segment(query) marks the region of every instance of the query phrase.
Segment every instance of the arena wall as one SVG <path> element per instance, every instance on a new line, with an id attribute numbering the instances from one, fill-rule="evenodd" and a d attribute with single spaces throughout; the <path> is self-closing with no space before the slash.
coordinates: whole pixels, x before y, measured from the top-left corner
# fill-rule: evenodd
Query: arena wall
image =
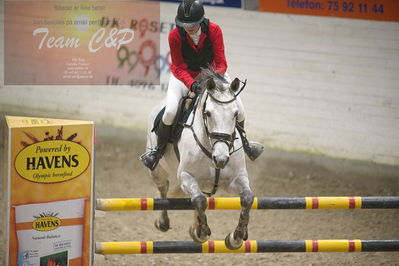
<path id="1" fill-rule="evenodd" d="M 399 165 L 399 23 L 266 13 L 229 8 L 211 7 L 206 6 L 206 16 L 221 26 L 224 34 L 230 76 L 248 80 L 248 85 L 242 96 L 246 108 L 247 126 L 250 138 L 262 141 L 267 147 L 296 152 L 303 152 L 341 158 L 393 165 Z M 151 108 L 165 96 L 169 73 L 166 67 L 161 76 L 161 86 L 0 86 L 0 113 L 92 120 L 100 124 L 145 131 L 147 118 Z M 176 4 L 161 3 L 161 21 L 166 26 L 161 35 L 161 55 L 166 56 L 168 50 L 166 29 L 173 24 L 176 10 Z M 4 67 L 2 63 L 0 72 L 2 81 Z M 4 49 L 0 49 L 3 58 Z"/>

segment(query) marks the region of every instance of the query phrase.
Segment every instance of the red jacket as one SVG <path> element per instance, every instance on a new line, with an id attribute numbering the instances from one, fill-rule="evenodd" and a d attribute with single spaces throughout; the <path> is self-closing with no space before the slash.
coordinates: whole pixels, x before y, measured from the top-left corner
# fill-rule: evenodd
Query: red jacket
<path id="1" fill-rule="evenodd" d="M 192 71 L 188 69 L 183 57 L 182 52 L 182 41 L 181 37 L 177 28 L 176 28 L 170 32 L 168 37 L 171 57 L 172 61 L 171 67 L 171 71 L 174 76 L 181 81 L 190 89 L 192 84 L 195 80 L 195 77 L 201 72 L 197 71 Z M 222 32 L 219 26 L 215 23 L 209 22 L 209 38 L 213 45 L 214 59 L 211 65 L 217 73 L 225 73 L 227 69 L 227 64 L 224 51 L 224 45 Z M 199 42 L 197 47 L 187 33 L 186 34 L 189 45 L 196 50 L 200 50 L 203 46 L 206 36 L 204 32 L 201 32 Z"/>

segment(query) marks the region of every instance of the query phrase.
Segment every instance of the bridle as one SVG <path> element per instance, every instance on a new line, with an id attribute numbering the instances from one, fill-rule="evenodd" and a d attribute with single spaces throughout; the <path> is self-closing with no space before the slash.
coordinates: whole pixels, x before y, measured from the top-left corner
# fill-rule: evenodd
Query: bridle
<path id="1" fill-rule="evenodd" d="M 246 79 L 243 83 L 240 79 L 240 82 L 243 84 L 236 94 L 229 100 L 223 101 L 218 99 L 211 94 L 207 92 L 202 109 L 202 113 L 204 124 L 205 131 L 208 139 L 211 144 L 213 139 L 215 141 L 212 146 L 212 149 L 217 142 L 223 142 L 229 147 L 230 155 L 239 150 L 233 150 L 234 146 L 234 142 L 236 138 L 236 133 L 235 128 L 231 134 L 216 132 L 209 132 L 207 120 L 207 116 L 205 110 L 208 97 L 213 101 L 219 104 L 226 104 L 234 102 L 237 98 L 239 94 L 243 91 L 246 85 L 247 81 Z M 191 125 L 185 125 L 185 127 L 189 127 L 192 131 L 194 138 L 201 149 L 207 156 L 209 158 L 212 160 L 212 153 L 201 143 L 194 130 L 192 126 L 194 122 L 198 105 L 200 101 L 200 97 L 198 97 L 193 109 L 194 109 L 193 114 Z"/>
<path id="2" fill-rule="evenodd" d="M 205 111 L 208 98 L 209 97 L 210 99 L 218 104 L 228 104 L 233 102 L 237 100 L 238 95 L 242 92 L 246 85 L 246 79 L 244 82 L 240 81 L 243 85 L 240 89 L 232 98 L 232 99 L 224 101 L 218 99 L 211 94 L 207 92 L 206 98 L 203 105 L 202 110 L 203 119 L 205 128 L 206 134 L 210 142 L 214 141 L 212 148 L 217 144 L 215 143 L 221 142 L 225 143 L 229 148 L 229 152 L 233 149 L 234 145 L 234 141 L 236 138 L 236 133 L 235 128 L 234 128 L 232 133 L 230 134 L 217 132 L 209 132 L 208 125 L 208 117 Z M 236 151 L 233 150 L 230 154 L 230 155 Z"/>
<path id="3" fill-rule="evenodd" d="M 233 98 L 229 100 L 225 101 L 223 101 L 219 100 L 212 95 L 210 94 L 208 94 L 212 100 L 220 104 L 227 104 L 232 102 L 235 101 L 238 96 L 244 89 L 246 85 L 247 81 L 246 78 L 244 82 L 240 80 L 240 81 L 243 85 L 242 86 L 238 91 L 236 94 L 234 94 Z"/>
<path id="4" fill-rule="evenodd" d="M 234 131 L 230 134 L 218 132 L 210 132 L 208 128 L 208 116 L 206 113 L 206 104 L 208 99 L 208 96 L 212 95 L 208 93 L 204 102 L 202 109 L 202 113 L 206 135 L 211 144 L 213 140 L 212 151 L 217 142 L 221 142 L 225 143 L 228 147 L 230 152 L 231 151 L 234 145 L 235 135 L 235 129 L 232 130 Z M 213 95 L 212 97 L 209 97 L 210 99 L 214 101 L 215 101 Z M 216 101 L 218 103 L 225 104 L 218 101 Z M 227 102 L 231 104 L 232 101 Z"/>
<path id="5" fill-rule="evenodd" d="M 234 102 L 238 96 L 244 89 L 247 84 L 247 79 L 243 83 L 240 79 L 240 82 L 243 84 L 236 94 L 229 100 L 225 101 L 221 101 L 211 94 L 207 92 L 202 109 L 202 118 L 203 118 L 206 135 L 210 143 L 212 143 L 212 139 L 216 141 L 211 145 L 213 150 L 213 148 L 217 142 L 224 142 L 229 147 L 230 155 L 239 150 L 239 149 L 231 151 L 234 146 L 234 141 L 236 138 L 235 128 L 231 134 L 216 132 L 209 132 L 208 125 L 208 120 L 207 116 L 205 112 L 206 104 L 208 97 L 213 101 L 219 104 L 226 104 Z M 193 133 L 194 138 L 198 145 L 208 158 L 212 160 L 212 152 L 208 151 L 208 149 L 202 144 L 194 130 L 193 125 L 195 118 L 198 105 L 200 101 L 200 97 L 197 97 L 197 100 L 193 108 L 193 117 L 190 125 L 184 124 L 183 127 L 190 128 Z"/>
<path id="6" fill-rule="evenodd" d="M 235 101 L 240 93 L 242 92 L 246 85 L 247 79 L 243 83 L 240 79 L 240 82 L 243 84 L 236 94 L 231 99 L 226 101 L 222 101 L 216 98 L 211 94 L 207 92 L 202 109 L 202 113 L 204 124 L 205 131 L 209 142 L 213 148 L 216 143 L 220 142 L 224 142 L 229 148 L 229 156 L 241 149 L 242 147 L 234 150 L 234 142 L 236 138 L 236 132 L 235 127 L 232 134 L 216 132 L 209 132 L 208 125 L 208 120 L 207 116 L 205 112 L 206 104 L 208 97 L 213 101 L 219 104 L 227 104 Z M 207 149 L 201 142 L 195 132 L 193 126 L 195 120 L 196 112 L 200 99 L 198 96 L 196 102 L 193 108 L 193 115 L 192 120 L 190 125 L 184 124 L 184 127 L 191 129 L 194 138 L 197 144 L 201 149 L 206 156 L 212 161 L 212 152 Z M 202 192 L 210 197 L 217 192 L 218 185 L 220 173 L 220 169 L 215 169 L 215 181 L 213 189 L 211 193 Z M 212 140 L 215 141 L 212 146 Z"/>

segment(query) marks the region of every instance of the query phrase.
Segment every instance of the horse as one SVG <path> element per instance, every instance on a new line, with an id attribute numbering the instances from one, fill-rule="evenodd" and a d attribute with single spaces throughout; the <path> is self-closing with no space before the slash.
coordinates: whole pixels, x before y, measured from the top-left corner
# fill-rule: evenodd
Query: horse
<path id="1" fill-rule="evenodd" d="M 184 126 L 180 139 L 175 145 L 168 144 L 162 158 L 156 168 L 149 173 L 160 193 L 161 198 L 174 197 L 190 197 L 194 207 L 194 222 L 191 226 L 189 232 L 193 240 L 200 243 L 207 241 L 211 235 L 211 231 L 207 223 L 207 217 L 205 211 L 207 207 L 207 196 L 214 195 L 219 187 L 226 191 L 240 196 L 241 210 L 237 227 L 225 237 L 225 244 L 230 249 L 238 249 L 248 237 L 249 212 L 253 202 L 254 196 L 249 184 L 248 173 L 246 169 L 245 154 L 242 148 L 242 140 L 236 137 L 236 120 L 239 111 L 237 107 L 236 98 L 245 86 L 246 82 L 240 89 L 241 82 L 237 77 L 230 83 L 221 75 L 216 73 L 211 69 L 203 69 L 199 76 L 202 89 L 196 100 L 193 110 Z M 154 108 L 149 117 L 147 141 L 147 151 L 156 147 L 157 135 L 152 131 L 154 120 L 164 105 L 162 102 Z M 171 227 L 167 211 L 163 209 L 160 216 L 155 222 L 155 227 L 165 233 Z"/>

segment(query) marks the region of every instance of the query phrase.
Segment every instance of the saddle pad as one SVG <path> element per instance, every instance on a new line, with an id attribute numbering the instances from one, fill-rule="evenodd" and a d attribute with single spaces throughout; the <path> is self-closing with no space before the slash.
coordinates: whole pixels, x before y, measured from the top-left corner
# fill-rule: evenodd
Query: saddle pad
<path id="1" fill-rule="evenodd" d="M 193 109 L 196 98 L 192 99 L 188 98 L 184 98 L 181 102 L 181 104 L 178 112 L 176 121 L 173 125 L 170 138 L 169 141 L 171 143 L 178 142 L 181 136 L 182 132 L 184 128 L 183 126 L 187 121 Z M 158 128 L 164 113 L 166 107 L 165 107 L 160 110 L 160 111 L 155 118 L 151 132 L 155 132 L 156 135 L 158 135 Z M 187 109 L 181 107 L 185 106 L 186 100 L 191 100 L 191 101 Z"/>
<path id="2" fill-rule="evenodd" d="M 151 132 L 155 132 L 156 135 L 158 135 L 157 129 L 158 131 L 159 124 L 162 118 L 165 111 L 166 107 L 163 107 L 157 115 L 154 121 L 152 130 L 151 131 Z"/>

